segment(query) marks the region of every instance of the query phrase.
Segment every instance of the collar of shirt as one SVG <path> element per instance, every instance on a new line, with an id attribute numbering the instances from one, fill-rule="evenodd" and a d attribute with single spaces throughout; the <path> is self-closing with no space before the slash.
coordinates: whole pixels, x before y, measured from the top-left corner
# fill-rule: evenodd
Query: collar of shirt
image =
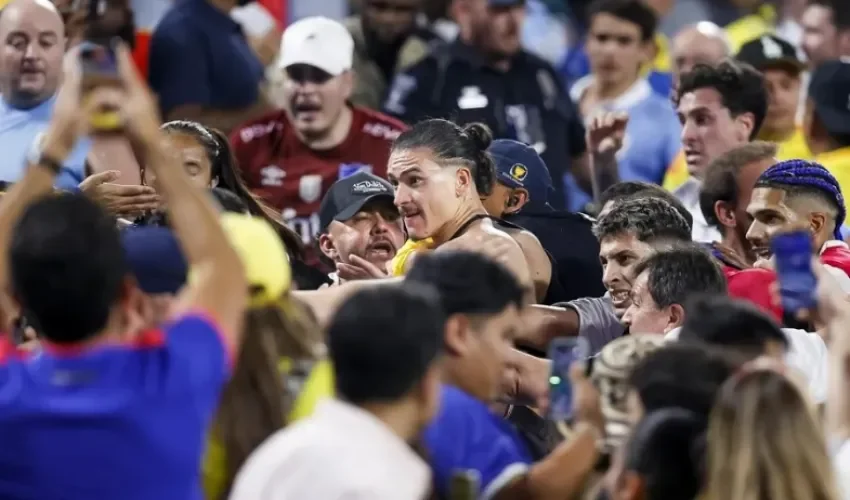
<path id="1" fill-rule="evenodd" d="M 604 101 L 599 102 L 593 111 L 587 115 L 591 115 L 598 110 L 612 111 L 619 110 L 628 110 L 648 97 L 652 95 L 652 89 L 646 78 L 638 78 L 635 83 L 618 97 Z M 587 75 L 576 82 L 570 90 L 570 97 L 575 102 L 579 102 L 584 92 L 591 86 L 594 81 L 593 75 Z"/>
<path id="2" fill-rule="evenodd" d="M 664 340 L 669 342 L 670 341 L 674 341 L 678 340 L 680 334 L 682 329 L 681 327 L 676 327 L 674 328 L 664 335 Z"/>
<path id="3" fill-rule="evenodd" d="M 380 445 L 388 463 L 392 463 L 404 471 L 404 476 L 410 478 L 417 478 L 426 483 L 430 480 L 430 467 L 413 450 L 410 444 L 396 434 L 385 424 L 372 414 L 354 405 L 335 399 L 326 399 L 319 403 L 311 419 L 320 424 L 325 424 L 342 429 L 348 429 L 357 440 L 372 446 Z"/>
<path id="4" fill-rule="evenodd" d="M 26 115 L 33 118 L 42 118 L 48 121 L 51 116 L 56 97 L 55 93 L 54 95 L 35 106 L 30 108 L 19 108 L 12 106 L 9 102 L 4 99 L 0 99 L 0 111 L 4 114 L 18 113 L 22 115 Z"/>
<path id="5" fill-rule="evenodd" d="M 831 248 L 842 247 L 840 248 L 850 249 L 849 245 L 843 241 L 835 240 L 829 240 L 824 243 L 819 252 L 819 255 L 821 255 L 827 250 Z"/>

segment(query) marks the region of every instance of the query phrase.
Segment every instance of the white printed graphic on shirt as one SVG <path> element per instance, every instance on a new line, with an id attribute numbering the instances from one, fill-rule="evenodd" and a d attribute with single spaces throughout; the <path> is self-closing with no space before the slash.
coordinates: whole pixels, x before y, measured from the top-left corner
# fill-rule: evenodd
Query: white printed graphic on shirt
<path id="1" fill-rule="evenodd" d="M 277 166 L 275 165 L 270 165 L 262 168 L 260 171 L 261 178 L 260 182 L 262 186 L 275 187 L 279 187 L 283 185 L 283 180 L 287 173 Z"/>
<path id="2" fill-rule="evenodd" d="M 299 194 L 302 200 L 307 203 L 311 203 L 317 201 L 321 195 L 321 189 L 322 177 L 319 175 L 310 174 L 312 175 L 303 175 L 299 182 Z"/>

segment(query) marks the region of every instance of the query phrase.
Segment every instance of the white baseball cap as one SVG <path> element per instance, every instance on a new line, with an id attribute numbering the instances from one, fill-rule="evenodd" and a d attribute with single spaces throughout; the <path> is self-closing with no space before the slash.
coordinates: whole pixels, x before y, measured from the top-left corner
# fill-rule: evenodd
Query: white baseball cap
<path id="1" fill-rule="evenodd" d="M 337 76 L 352 68 L 354 43 L 350 33 L 343 24 L 329 18 L 316 16 L 302 19 L 290 25 L 283 34 L 279 62 L 279 67 L 284 68 L 297 64 L 305 64 L 316 67 L 332 75 Z"/>

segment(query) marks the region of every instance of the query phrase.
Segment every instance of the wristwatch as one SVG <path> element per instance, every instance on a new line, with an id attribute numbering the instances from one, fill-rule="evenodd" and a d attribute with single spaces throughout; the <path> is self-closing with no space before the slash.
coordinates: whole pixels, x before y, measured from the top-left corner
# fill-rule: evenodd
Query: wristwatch
<path id="1" fill-rule="evenodd" d="M 40 132 L 35 137 L 31 145 L 27 155 L 27 159 L 28 165 L 37 165 L 49 169 L 54 175 L 58 175 L 63 168 L 62 161 L 58 160 L 43 152 L 44 132 Z"/>

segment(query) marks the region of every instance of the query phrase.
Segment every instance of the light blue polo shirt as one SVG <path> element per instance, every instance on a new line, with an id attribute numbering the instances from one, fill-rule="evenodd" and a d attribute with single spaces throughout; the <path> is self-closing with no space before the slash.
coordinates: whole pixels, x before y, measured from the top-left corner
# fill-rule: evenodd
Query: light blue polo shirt
<path id="1" fill-rule="evenodd" d="M 589 114 L 600 112 L 626 111 L 629 115 L 623 146 L 617 155 L 620 181 L 644 181 L 660 185 L 667 170 L 681 149 L 681 124 L 670 100 L 655 93 L 646 79 L 639 79 L 632 87 L 617 98 L 601 104 Z M 565 179 L 565 188 L 568 193 L 569 209 L 573 211 L 580 211 L 591 201 L 591 197 L 580 188 L 576 180 L 569 173 Z M 589 76 L 576 83 L 571 90 L 571 98 L 577 103 L 594 78 Z"/>
<path id="2" fill-rule="evenodd" d="M 0 180 L 8 182 L 17 182 L 22 177 L 26 167 L 28 154 L 37 136 L 45 131 L 50 121 L 55 101 L 55 96 L 33 108 L 27 109 L 18 109 L 10 106 L 4 99 L 0 98 L 0 153 Z M 63 170 L 56 180 L 56 186 L 65 189 L 76 187 L 84 177 L 84 170 L 85 160 L 92 143 L 87 138 L 82 138 L 66 160 Z"/>

